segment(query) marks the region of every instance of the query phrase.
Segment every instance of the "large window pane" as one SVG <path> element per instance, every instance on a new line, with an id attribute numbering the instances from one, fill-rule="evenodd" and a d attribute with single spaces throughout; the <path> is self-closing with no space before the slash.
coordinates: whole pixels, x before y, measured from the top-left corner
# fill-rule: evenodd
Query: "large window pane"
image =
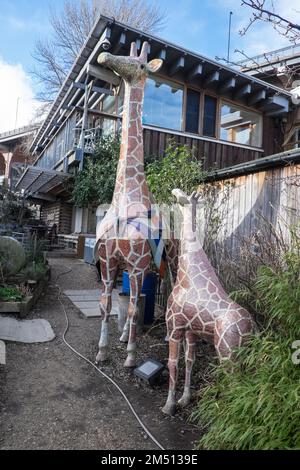
<path id="1" fill-rule="evenodd" d="M 221 139 L 246 145 L 261 147 L 262 143 L 262 119 L 260 114 L 246 110 L 235 105 L 227 103 L 223 103 L 221 109 L 221 131 L 220 135 Z"/>
<path id="2" fill-rule="evenodd" d="M 216 119 L 217 103 L 217 99 L 213 97 L 206 95 L 205 97 L 204 106 L 203 127 L 203 135 L 213 137 L 217 136 L 216 135 Z"/>
<path id="3" fill-rule="evenodd" d="M 145 91 L 144 109 L 143 116 L 143 124 L 153 125 L 168 129 L 181 130 L 182 128 L 182 117 L 183 95 L 183 88 L 179 85 L 163 81 L 157 78 L 148 78 Z"/>
<path id="4" fill-rule="evenodd" d="M 101 102 L 101 109 L 102 111 L 107 113 L 114 114 L 116 113 L 116 97 L 114 96 L 109 95 L 105 95 Z"/>
<path id="5" fill-rule="evenodd" d="M 196 91 L 189 89 L 187 91 L 186 120 L 186 131 L 188 132 L 195 133 L 199 133 L 199 123 L 200 101 L 200 93 Z"/>

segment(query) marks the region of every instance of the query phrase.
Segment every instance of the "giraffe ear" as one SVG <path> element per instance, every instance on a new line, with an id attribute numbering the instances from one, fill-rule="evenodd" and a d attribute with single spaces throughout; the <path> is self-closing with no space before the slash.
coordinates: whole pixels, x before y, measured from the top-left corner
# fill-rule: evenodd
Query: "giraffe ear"
<path id="1" fill-rule="evenodd" d="M 187 195 L 182 190 L 178 189 L 174 189 L 172 192 L 173 196 L 176 198 L 178 203 L 183 206 L 188 204 L 190 203 Z"/>
<path id="2" fill-rule="evenodd" d="M 163 60 L 159 59 L 155 59 L 151 61 L 147 64 L 147 69 L 150 73 L 154 73 L 158 72 L 161 68 L 163 64 Z"/>

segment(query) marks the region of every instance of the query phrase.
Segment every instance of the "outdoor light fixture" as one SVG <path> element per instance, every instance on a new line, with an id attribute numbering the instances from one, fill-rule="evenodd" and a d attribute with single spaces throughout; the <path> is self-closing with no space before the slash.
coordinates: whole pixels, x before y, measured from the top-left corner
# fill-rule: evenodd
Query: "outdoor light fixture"
<path id="1" fill-rule="evenodd" d="M 153 359 L 148 359 L 142 364 L 134 370 L 134 374 L 138 377 L 148 382 L 151 386 L 155 384 L 155 383 L 161 375 L 163 370 L 164 370 L 165 366 Z"/>

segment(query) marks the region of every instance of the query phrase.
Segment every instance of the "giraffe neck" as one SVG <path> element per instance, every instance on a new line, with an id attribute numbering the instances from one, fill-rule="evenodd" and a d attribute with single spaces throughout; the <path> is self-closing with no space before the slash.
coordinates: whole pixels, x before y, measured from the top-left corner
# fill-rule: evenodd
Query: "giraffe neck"
<path id="1" fill-rule="evenodd" d="M 141 202 L 149 197 L 149 193 L 145 178 L 144 167 L 143 132 L 142 122 L 143 102 L 144 96 L 145 80 L 142 80 L 133 86 L 126 82 L 125 83 L 124 108 L 123 116 L 121 145 L 119 162 L 118 166 L 116 183 L 112 205 L 119 210 L 133 203 Z"/>
<path id="2" fill-rule="evenodd" d="M 200 244 L 199 238 L 197 234 L 196 217 L 196 212 L 191 205 L 185 205 L 183 212 L 183 222 L 181 232 L 181 255 L 192 253 L 196 251 L 202 254 L 206 259 L 206 256 L 201 243 Z"/>

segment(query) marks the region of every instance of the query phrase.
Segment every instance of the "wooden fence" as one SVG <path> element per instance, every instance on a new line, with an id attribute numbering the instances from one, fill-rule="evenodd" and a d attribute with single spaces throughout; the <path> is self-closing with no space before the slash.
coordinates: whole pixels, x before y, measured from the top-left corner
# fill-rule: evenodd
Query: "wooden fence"
<path id="1" fill-rule="evenodd" d="M 219 232 L 216 239 L 222 243 L 226 242 L 227 247 L 232 255 L 236 254 L 239 238 L 250 237 L 258 231 L 263 230 L 262 217 L 271 223 L 276 229 L 281 231 L 284 239 L 288 242 L 290 234 L 289 227 L 300 222 L 300 164 L 281 167 L 276 167 L 268 170 L 211 183 L 211 188 L 214 192 L 215 204 L 220 222 Z M 199 229 L 203 241 L 207 232 L 207 223 L 205 227 L 205 211 L 200 208 L 198 216 Z"/>

